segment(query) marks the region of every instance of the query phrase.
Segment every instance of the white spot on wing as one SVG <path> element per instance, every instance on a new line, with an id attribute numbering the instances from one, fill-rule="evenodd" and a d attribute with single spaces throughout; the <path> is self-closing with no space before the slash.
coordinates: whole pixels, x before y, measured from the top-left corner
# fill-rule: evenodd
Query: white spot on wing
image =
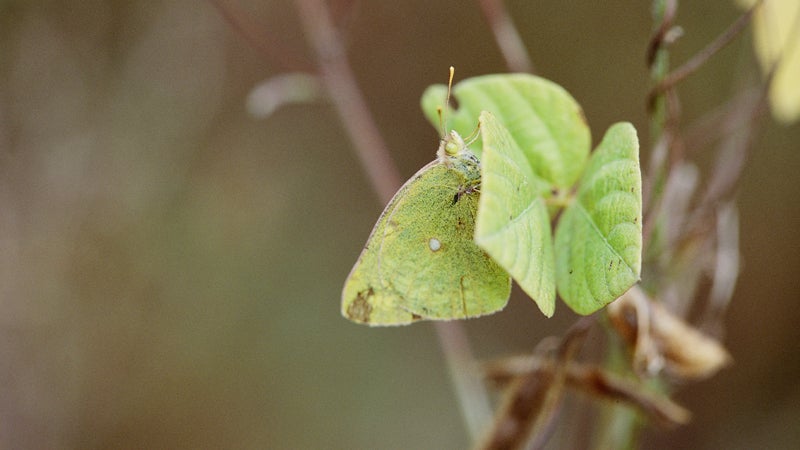
<path id="1" fill-rule="evenodd" d="M 438 251 L 441 247 L 441 242 L 437 239 L 432 237 L 429 241 L 429 247 L 431 251 Z"/>

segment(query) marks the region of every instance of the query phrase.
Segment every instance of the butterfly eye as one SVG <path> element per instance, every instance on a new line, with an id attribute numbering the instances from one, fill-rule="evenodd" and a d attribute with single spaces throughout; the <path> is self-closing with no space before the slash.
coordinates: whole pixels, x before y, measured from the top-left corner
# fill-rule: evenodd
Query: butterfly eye
<path id="1" fill-rule="evenodd" d="M 455 130 L 451 130 L 448 136 L 444 138 L 445 143 L 444 148 L 445 153 L 449 156 L 458 156 L 464 153 L 465 148 L 466 150 L 466 145 L 464 141 L 461 137 Z"/>

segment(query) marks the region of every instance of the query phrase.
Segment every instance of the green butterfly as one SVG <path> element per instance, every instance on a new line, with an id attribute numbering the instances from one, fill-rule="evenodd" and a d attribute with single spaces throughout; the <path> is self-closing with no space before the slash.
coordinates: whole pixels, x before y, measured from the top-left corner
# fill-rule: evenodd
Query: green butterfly
<path id="1" fill-rule="evenodd" d="M 399 189 L 380 216 L 358 260 L 346 280 L 342 295 L 342 314 L 352 321 L 374 326 L 407 324 L 422 319 L 439 320 L 461 319 L 494 313 L 505 306 L 510 294 L 511 280 L 507 272 L 491 259 L 473 240 L 480 192 L 481 173 L 479 161 L 458 133 L 451 131 L 440 143 L 436 159 L 421 169 Z"/>

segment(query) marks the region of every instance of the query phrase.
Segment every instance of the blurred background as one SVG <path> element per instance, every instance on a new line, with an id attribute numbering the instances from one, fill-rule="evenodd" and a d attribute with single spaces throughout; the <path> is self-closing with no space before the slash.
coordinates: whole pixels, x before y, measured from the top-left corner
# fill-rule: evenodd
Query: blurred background
<path id="1" fill-rule="evenodd" d="M 247 94 L 262 81 L 313 61 L 293 2 L 244 0 L 226 3 L 278 39 L 287 59 L 266 58 L 209 3 L 184 0 L 136 2 L 90 0 L 78 2 L 4 0 L 0 2 L 0 448 L 463 448 L 469 443 L 433 328 L 425 323 L 395 329 L 372 329 L 347 322 L 339 313 L 340 289 L 382 208 L 332 107 L 326 101 L 285 107 L 266 119 L 254 119 L 245 108 Z M 800 444 L 800 275 L 800 176 L 800 126 L 780 126 L 766 119 L 740 185 L 742 274 L 728 316 L 725 342 L 736 362 L 713 378 L 681 389 L 675 398 L 694 412 L 692 424 L 672 431 L 651 430 L 646 436 L 646 448 L 787 448 Z M 448 66 L 455 65 L 457 79 L 507 70 L 475 2 L 359 2 L 343 20 L 348 55 L 371 111 L 405 178 L 434 157 L 438 135 L 420 113 L 419 98 L 426 85 L 445 82 Z M 650 87 L 644 57 L 651 27 L 649 2 L 541 2 L 507 1 L 539 74 L 566 87 L 583 106 L 596 141 L 613 121 L 629 120 L 639 129 L 644 162 L 650 149 L 645 97 Z M 553 319 L 544 319 L 532 301 L 515 291 L 505 312 L 465 323 L 477 355 L 486 358 L 529 351 L 546 335 L 561 335 L 576 317 L 561 303 Z M 757 75 L 747 32 L 679 87 L 685 124 L 736 93 L 742 72 Z M 682 3 L 677 22 L 686 32 L 673 48 L 673 62 L 683 62 L 722 32 L 740 14 L 732 1 L 699 0 Z M 712 153 L 697 155 L 701 169 L 710 166 Z"/>

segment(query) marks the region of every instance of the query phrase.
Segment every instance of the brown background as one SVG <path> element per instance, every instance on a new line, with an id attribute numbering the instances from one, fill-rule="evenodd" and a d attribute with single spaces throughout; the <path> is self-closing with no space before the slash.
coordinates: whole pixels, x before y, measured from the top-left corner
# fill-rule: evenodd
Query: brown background
<path id="1" fill-rule="evenodd" d="M 151 448 L 155 447 L 304 448 L 461 448 L 468 442 L 431 325 L 375 330 L 350 324 L 339 316 L 340 288 L 381 208 L 331 106 L 323 103 L 285 108 L 265 121 L 246 114 L 244 97 L 256 83 L 287 70 L 277 61 L 264 59 L 205 2 L 5 1 L 0 2 L 0 407 L 0 448 Z M 693 424 L 674 431 L 648 433 L 647 448 L 787 448 L 800 443 L 800 307 L 799 126 L 784 127 L 767 120 L 742 180 L 740 194 L 743 270 L 728 318 L 727 344 L 737 363 L 712 379 L 682 388 L 676 398 L 695 413 Z M 457 67 L 457 79 L 506 70 L 475 2 L 360 2 L 350 20 L 346 37 L 350 58 L 371 110 L 405 177 L 432 159 L 438 139 L 419 111 L 419 97 L 427 85 L 444 81 L 449 64 Z M 643 61 L 650 23 L 648 2 L 507 1 L 539 73 L 565 86 L 584 107 L 595 141 L 612 122 L 629 119 L 639 130 L 646 161 L 649 138 L 644 103 L 649 78 Z M 543 319 L 532 302 L 516 292 L 505 312 L 466 324 L 477 351 L 482 358 L 528 351 L 544 336 L 562 333 L 575 317 L 560 303 L 552 320 Z M 753 68 L 748 34 L 740 38 L 680 87 L 686 123 L 724 101 Z M 721 32 L 739 15 L 732 1 L 683 1 L 678 20 L 686 35 L 674 46 L 673 61 L 684 61 Z M 235 4 L 280 39 L 290 55 L 309 58 L 293 2 L 244 0 Z M 713 157 L 703 154 L 697 161 L 706 170 Z"/>

